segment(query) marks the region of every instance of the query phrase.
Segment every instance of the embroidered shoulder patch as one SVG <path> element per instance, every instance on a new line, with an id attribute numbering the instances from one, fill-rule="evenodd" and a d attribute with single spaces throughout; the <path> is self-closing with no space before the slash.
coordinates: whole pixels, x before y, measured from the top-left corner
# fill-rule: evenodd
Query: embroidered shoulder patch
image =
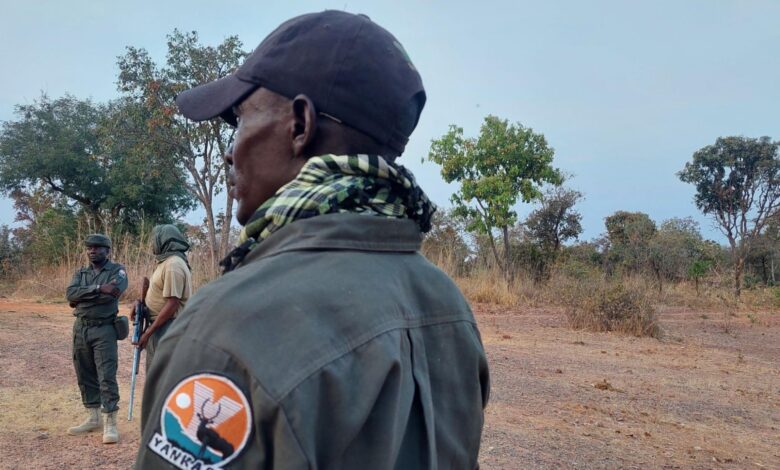
<path id="1" fill-rule="evenodd" d="M 214 469 L 221 468 L 237 457 L 247 444 L 251 433 L 251 409 L 243 392 L 230 380 L 222 376 L 213 374 L 198 374 L 186 378 L 176 385 L 165 400 L 160 417 L 160 432 L 153 435 L 147 446 L 154 452 L 180 469 Z"/>

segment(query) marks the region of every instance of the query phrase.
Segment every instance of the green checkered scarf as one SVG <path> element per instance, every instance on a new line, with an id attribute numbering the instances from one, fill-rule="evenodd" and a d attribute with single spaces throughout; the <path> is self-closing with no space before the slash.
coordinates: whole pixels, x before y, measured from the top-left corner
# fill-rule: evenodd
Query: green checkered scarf
<path id="1" fill-rule="evenodd" d="M 235 268 L 252 249 L 277 230 L 296 220 L 330 213 L 351 212 L 395 218 L 408 218 L 416 221 L 423 233 L 429 231 L 431 216 L 436 209 L 416 182 L 412 173 L 403 167 L 387 161 L 378 155 L 326 155 L 313 157 L 308 160 L 296 178 L 279 189 L 274 196 L 260 206 L 241 232 L 238 246 L 221 262 L 225 273 Z"/>

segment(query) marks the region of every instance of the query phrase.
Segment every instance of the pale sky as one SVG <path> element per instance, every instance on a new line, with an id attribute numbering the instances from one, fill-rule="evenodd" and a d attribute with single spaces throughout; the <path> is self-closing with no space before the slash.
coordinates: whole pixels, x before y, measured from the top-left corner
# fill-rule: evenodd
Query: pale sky
<path id="1" fill-rule="evenodd" d="M 202 43 L 215 45 L 235 33 L 250 51 L 281 22 L 298 14 L 332 8 L 366 14 L 393 33 L 402 42 L 422 76 L 429 100 L 401 162 L 411 169 L 435 203 L 447 207 L 454 187 L 442 182 L 437 165 L 420 160 L 427 155 L 430 141 L 445 133 L 449 124 L 461 125 L 468 136 L 475 136 L 485 115 L 494 114 L 542 132 L 555 150 L 555 166 L 575 176 L 567 183 L 587 197 L 578 207 L 583 216 L 584 240 L 604 233 L 604 218 L 618 210 L 643 211 L 659 223 L 666 218 L 692 216 L 701 223 L 704 236 L 723 241 L 712 225 L 693 205 L 693 188 L 675 177 L 696 150 L 725 135 L 764 136 L 780 139 L 780 2 L 771 0 L 601 1 L 432 1 L 320 2 L 162 1 L 152 2 L 0 0 L 0 58 L 4 67 L 0 79 L 0 121 L 13 119 L 13 105 L 31 103 L 44 92 L 54 99 L 67 93 L 103 102 L 116 97 L 116 59 L 128 45 L 146 48 L 159 63 L 165 59 L 165 35 L 176 29 L 199 32 Z M 12 224 L 14 216 L 10 200 L 0 198 L 0 224 Z M 202 213 L 187 215 L 190 222 L 200 221 Z M 519 204 L 519 213 L 527 214 L 532 206 Z"/>

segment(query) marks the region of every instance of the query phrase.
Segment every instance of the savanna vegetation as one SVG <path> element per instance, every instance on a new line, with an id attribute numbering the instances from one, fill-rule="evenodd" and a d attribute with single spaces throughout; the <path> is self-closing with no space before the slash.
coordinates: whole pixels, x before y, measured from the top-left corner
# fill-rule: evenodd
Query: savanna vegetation
<path id="1" fill-rule="evenodd" d="M 780 170 L 779 143 L 768 138 L 724 137 L 694 153 L 676 176 L 696 187 L 695 207 L 713 219 L 729 242 L 725 247 L 702 237 L 699 226 L 690 217 L 656 221 L 643 212 L 619 211 L 605 217 L 603 236 L 584 241 L 578 204 L 586 196 L 571 187 L 565 171 L 554 165 L 554 150 L 541 132 L 494 116 L 487 116 L 477 136 L 469 137 L 456 124 L 432 143 L 426 160 L 439 165 L 443 179 L 457 185 L 450 208 L 439 210 L 423 245 L 424 254 L 455 278 L 470 300 L 508 305 L 549 305 L 561 307 L 572 327 L 650 336 L 663 335 L 654 313 L 658 305 L 682 305 L 709 308 L 770 308 L 780 305 Z M 126 265 L 132 280 L 152 272 L 154 263 L 148 239 L 153 224 L 177 222 L 193 243 L 191 258 L 196 286 L 218 276 L 217 264 L 235 240 L 235 228 L 231 231 L 232 199 L 225 189 L 226 167 L 221 157 L 231 141 L 233 129 L 217 120 L 194 124 L 178 114 L 174 101 L 176 94 L 193 85 L 219 78 L 234 69 L 247 54 L 236 37 L 229 37 L 216 47 L 200 45 L 197 34 L 174 31 L 169 37 L 165 64 L 156 64 L 145 50 L 129 46 L 118 59 L 118 98 L 105 104 L 68 95 L 57 98 L 41 95 L 34 103 L 16 106 L 15 116 L 0 127 L 0 192 L 13 200 L 17 226 L 0 226 L 0 289 L 23 296 L 58 300 L 73 271 L 84 262 L 82 241 L 87 233 L 104 232 L 114 239 L 113 257 Z M 202 225 L 181 224 L 181 216 L 198 206 L 205 215 Z M 518 216 L 518 204 L 529 205 L 532 210 L 524 220 Z M 218 197 L 225 198 L 223 213 L 216 210 Z M 134 282 L 128 295 L 136 295 Z"/>

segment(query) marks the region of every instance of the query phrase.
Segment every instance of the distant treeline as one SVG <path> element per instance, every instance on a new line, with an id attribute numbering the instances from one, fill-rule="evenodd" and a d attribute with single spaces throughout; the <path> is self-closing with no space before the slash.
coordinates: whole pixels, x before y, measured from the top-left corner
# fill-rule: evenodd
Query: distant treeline
<path id="1" fill-rule="evenodd" d="M 731 248 L 703 238 L 698 223 L 691 218 L 672 218 L 657 224 L 646 213 L 619 211 L 605 218 L 605 233 L 593 241 L 576 241 L 582 230 L 578 222 L 581 216 L 573 205 L 561 210 L 567 204 L 560 201 L 561 196 L 570 197 L 571 192 L 563 190 L 546 194 L 539 208 L 532 212 L 526 220 L 514 226 L 507 232 L 510 251 L 508 267 L 518 277 L 540 284 L 557 281 L 561 274 L 577 280 L 600 275 L 607 278 L 644 277 L 660 292 L 670 283 L 689 282 L 697 292 L 700 283 L 731 276 L 734 266 Z M 466 231 L 467 223 L 450 211 L 439 211 L 434 218 L 433 229 L 424 240 L 424 251 L 432 259 L 456 275 L 466 277 L 485 269 L 501 273 L 487 235 Z M 780 220 L 775 220 L 751 243 L 745 264 L 744 287 L 777 286 L 780 281 Z M 506 245 L 502 234 L 496 236 L 499 248 Z"/>
<path id="2" fill-rule="evenodd" d="M 247 53 L 234 35 L 216 46 L 200 45 L 197 34 L 175 31 L 168 36 L 166 64 L 158 66 L 144 49 L 129 47 L 118 59 L 118 99 L 103 104 L 68 96 L 53 99 L 43 94 L 35 103 L 16 106 L 15 119 L 4 122 L 0 128 L 0 192 L 13 199 L 19 228 L 0 228 L 0 275 L 18 271 L 22 258 L 26 265 L 43 266 L 71 263 L 81 236 L 95 230 L 134 240 L 126 245 L 141 247 L 153 224 L 175 221 L 198 205 L 206 213 L 202 225 L 186 227 L 206 259 L 208 278 L 232 243 L 232 196 L 224 189 L 227 168 L 223 158 L 235 130 L 218 119 L 195 124 L 179 114 L 174 101 L 177 94 L 193 85 L 216 79 L 237 68 Z M 733 292 L 738 299 L 743 286 L 774 285 L 778 280 L 777 254 L 780 235 L 780 144 L 768 138 L 723 137 L 695 152 L 687 163 L 681 160 L 679 179 L 696 186 L 695 207 L 713 219 L 728 241 L 727 249 L 702 239 L 698 226 L 691 219 L 674 219 L 657 223 L 644 213 L 618 211 L 605 219 L 605 234 L 595 241 L 577 242 L 582 229 L 576 205 L 584 195 L 566 187 L 566 173 L 553 165 L 554 151 L 543 134 L 489 114 L 476 137 L 467 137 L 456 124 L 431 144 L 428 160 L 440 166 L 443 179 L 458 186 L 451 198 L 453 209 L 436 217 L 434 231 L 426 237 L 426 252 L 445 254 L 456 274 L 489 264 L 511 285 L 520 272 L 543 284 L 559 266 L 572 271 L 596 269 L 608 276 L 643 274 L 651 277 L 662 291 L 665 283 L 679 281 L 698 283 L 712 273 L 731 272 Z M 515 210 L 518 203 L 536 204 L 528 219 L 520 221 Z M 215 197 L 225 196 L 225 212 L 216 212 Z"/>
<path id="3" fill-rule="evenodd" d="M 44 94 L 31 104 L 16 105 L 14 119 L 3 122 L 0 128 L 0 192 L 13 199 L 18 221 L 25 223 L 10 240 L 7 229 L 3 260 L 15 251 L 31 254 L 28 259 L 38 263 L 54 263 L 62 259 L 64 248 L 81 228 L 102 232 L 137 235 L 154 224 L 171 222 L 199 205 L 205 214 L 203 225 L 209 259 L 215 260 L 229 249 L 233 199 L 225 189 L 226 167 L 223 157 L 235 130 L 219 119 L 195 124 L 179 115 L 175 103 L 176 95 L 191 86 L 216 79 L 235 69 L 247 54 L 236 36 L 229 37 L 217 46 L 201 46 L 196 32 L 185 33 L 175 30 L 167 38 L 168 53 L 164 65 L 155 64 L 146 50 L 130 46 L 118 57 L 117 98 L 104 104 L 67 95 L 56 99 Z M 225 212 L 217 212 L 214 201 L 222 194 L 225 199 Z"/>

